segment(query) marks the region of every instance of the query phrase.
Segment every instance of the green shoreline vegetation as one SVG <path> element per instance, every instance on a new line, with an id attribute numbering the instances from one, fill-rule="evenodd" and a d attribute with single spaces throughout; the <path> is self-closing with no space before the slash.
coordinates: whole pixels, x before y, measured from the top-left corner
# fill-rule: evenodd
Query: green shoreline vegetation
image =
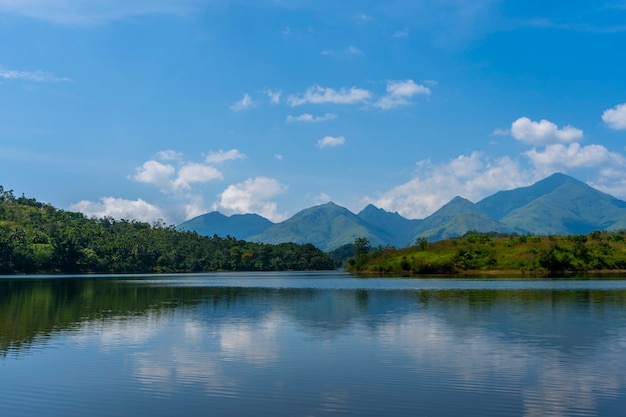
<path id="1" fill-rule="evenodd" d="M 356 239 L 355 244 L 355 255 L 349 262 L 348 271 L 362 273 L 418 275 L 490 274 L 497 273 L 520 274 L 568 273 L 597 272 L 624 272 L 626 268 L 626 231 L 620 230 L 615 232 L 595 231 L 586 235 L 548 236 L 518 235 L 504 235 L 471 231 L 460 237 L 430 243 L 424 238 L 418 238 L 415 246 L 401 249 L 387 248 L 371 249 L 365 239 Z"/>
<path id="2" fill-rule="evenodd" d="M 232 271 L 321 270 L 337 269 L 337 263 L 324 252 L 311 244 L 284 243 L 275 245 L 243 241 L 233 237 L 201 236 L 194 232 L 179 231 L 173 226 L 167 226 L 160 222 L 153 224 L 124 220 L 86 218 L 83 214 L 56 209 L 52 206 L 24 196 L 16 198 L 12 191 L 6 191 L 0 185 L 0 274 L 79 273 L 162 273 Z"/>

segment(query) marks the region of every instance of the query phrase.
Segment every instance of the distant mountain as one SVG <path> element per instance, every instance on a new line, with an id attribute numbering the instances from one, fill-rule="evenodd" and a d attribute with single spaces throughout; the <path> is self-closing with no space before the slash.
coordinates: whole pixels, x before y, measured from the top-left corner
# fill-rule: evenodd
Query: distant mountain
<path id="1" fill-rule="evenodd" d="M 505 191 L 500 191 L 489 197 L 485 198 L 476 204 L 482 211 L 490 217 L 496 220 L 500 220 L 512 212 L 527 205 L 536 199 L 545 196 L 554 190 L 567 184 L 569 180 L 578 181 L 566 175 L 557 173 L 537 182 L 531 186 L 523 187 Z"/>
<path id="2" fill-rule="evenodd" d="M 414 231 L 412 241 L 419 237 L 425 237 L 432 241 L 445 239 L 462 235 L 471 230 L 484 231 L 493 231 L 501 233 L 512 233 L 514 230 L 503 224 L 492 219 L 476 205 L 468 200 L 457 196 L 452 200 L 430 216 L 423 220 Z"/>
<path id="3" fill-rule="evenodd" d="M 393 240 L 387 243 L 397 247 L 404 247 L 414 238 L 414 231 L 423 220 L 411 220 L 404 217 L 396 212 L 392 213 L 380 208 L 370 204 L 357 214 L 357 216 L 371 226 L 384 230 L 391 236 Z"/>
<path id="4" fill-rule="evenodd" d="M 514 233 L 542 235 L 551 234 L 585 234 L 595 230 L 609 230 L 626 229 L 626 202 L 599 191 L 565 174 L 554 174 L 530 186 L 498 192 L 475 204 L 461 197 L 456 197 L 427 218 L 419 220 L 409 220 L 400 215 L 369 205 L 356 215 L 332 202 L 303 210 L 284 222 L 275 224 L 257 215 L 236 215 L 228 217 L 216 212 L 206 214 L 179 225 L 186 230 L 194 230 L 203 235 L 233 236 L 241 239 L 272 243 L 288 242 L 311 243 L 324 250 L 329 251 L 354 242 L 356 238 L 363 237 L 368 239 L 372 246 L 388 246 L 403 247 L 414 243 L 416 238 L 423 237 L 433 241 L 462 235 L 471 230 L 483 232 Z"/>
<path id="5" fill-rule="evenodd" d="M 231 236 L 238 239 L 247 240 L 251 236 L 262 233 L 275 224 L 269 220 L 256 214 L 237 214 L 230 216 L 226 216 L 223 214 L 215 211 L 191 219 L 183 223 L 178 226 L 179 230 L 194 231 L 201 235 L 208 236 L 217 235 L 221 237 Z"/>
<path id="6" fill-rule="evenodd" d="M 557 234 L 585 234 L 595 230 L 616 230 L 624 227 L 626 220 L 626 202 L 599 191 L 578 180 L 562 174 L 553 175 L 531 186 L 496 194 L 476 204 L 480 207 L 492 207 L 505 201 L 518 201 L 516 206 L 511 205 L 511 210 L 507 212 L 500 211 L 500 222 L 512 228 L 524 229 L 536 235 Z M 531 194 L 533 198 L 527 198 Z"/>
<path id="7" fill-rule="evenodd" d="M 353 243 L 355 239 L 362 237 L 367 238 L 373 246 L 385 245 L 394 240 L 392 235 L 386 231 L 370 224 L 348 210 L 330 202 L 325 204 L 312 207 L 301 211 L 289 219 L 274 225 L 258 235 L 251 236 L 250 240 L 271 243 L 289 242 L 300 243 L 311 243 L 321 249 L 328 251 L 349 243 Z"/>

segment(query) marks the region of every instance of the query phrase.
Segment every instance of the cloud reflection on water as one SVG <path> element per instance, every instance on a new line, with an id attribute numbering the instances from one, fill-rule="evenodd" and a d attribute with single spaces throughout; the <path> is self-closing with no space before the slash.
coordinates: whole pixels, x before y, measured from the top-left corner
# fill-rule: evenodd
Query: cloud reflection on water
<path id="1" fill-rule="evenodd" d="M 326 412 L 346 411 L 367 391 L 375 391 L 380 383 L 400 384 L 404 381 L 360 381 L 353 386 L 349 375 L 332 376 L 326 380 L 322 377 L 345 365 L 340 362 L 349 356 L 354 370 L 366 369 L 382 359 L 389 362 L 389 377 L 407 378 L 408 388 L 436 387 L 447 392 L 473 393 L 480 397 L 518 397 L 525 416 L 543 416 L 594 415 L 600 400 L 622 396 L 626 385 L 626 364 L 623 358 L 626 347 L 626 330 L 623 324 L 597 329 L 593 340 L 571 337 L 572 331 L 560 323 L 572 314 L 575 307 L 538 309 L 542 318 L 516 317 L 516 303 L 509 301 L 468 311 L 460 304 L 434 298 L 425 304 L 415 302 L 414 293 L 398 293 L 308 292 L 302 300 L 295 293 L 264 295 L 257 306 L 254 296 L 241 299 L 222 311 L 219 307 L 209 315 L 202 304 L 190 309 L 177 309 L 171 314 L 149 314 L 139 317 L 128 317 L 84 324 L 73 336 L 82 345 L 98 344 L 104 353 L 124 348 L 134 378 L 144 389 L 168 396 L 194 385 L 201 386 L 206 395 L 224 398 L 243 398 L 253 390 L 278 397 L 290 391 L 292 378 L 303 377 L 308 372 L 317 377 L 305 388 L 317 398 L 317 409 Z M 583 309 L 581 324 L 575 324 L 582 333 L 590 323 Z M 393 374 L 399 363 L 409 372 L 400 376 Z M 354 356 L 343 351 L 334 355 L 337 349 L 354 349 Z"/>

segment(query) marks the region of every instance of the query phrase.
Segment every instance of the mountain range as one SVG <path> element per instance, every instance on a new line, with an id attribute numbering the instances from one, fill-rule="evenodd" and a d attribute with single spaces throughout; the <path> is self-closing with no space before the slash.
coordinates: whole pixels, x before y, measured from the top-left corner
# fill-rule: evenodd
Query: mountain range
<path id="1" fill-rule="evenodd" d="M 269 243 L 293 242 L 298 243 L 311 243 L 327 252 L 352 242 L 359 237 L 367 238 L 372 246 L 389 246 L 402 247 L 414 244 L 416 239 L 423 237 L 433 241 L 459 236 L 469 231 L 547 235 L 585 234 L 595 230 L 611 230 L 626 229 L 626 202 L 595 189 L 580 181 L 564 174 L 556 173 L 530 186 L 498 192 L 476 203 L 457 196 L 431 215 L 423 219 L 408 219 L 400 215 L 369 205 L 357 214 L 332 202 L 308 208 L 279 223 L 274 223 L 256 214 L 226 216 L 218 212 L 212 212 L 194 218 L 179 225 L 179 229 L 193 231 L 201 235 L 233 236 L 239 239 Z"/>

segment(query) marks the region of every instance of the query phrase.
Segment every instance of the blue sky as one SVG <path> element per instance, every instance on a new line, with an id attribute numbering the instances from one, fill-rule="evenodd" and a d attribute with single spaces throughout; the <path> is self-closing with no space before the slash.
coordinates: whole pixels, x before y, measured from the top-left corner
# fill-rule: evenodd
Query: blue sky
<path id="1" fill-rule="evenodd" d="M 254 212 L 278 222 L 305 208 L 331 200 L 358 213 L 368 202 L 411 218 L 424 218 L 457 195 L 476 201 L 500 190 L 528 185 L 552 173 L 564 172 L 619 198 L 626 199 L 626 0 L 552 2 L 479 0 L 345 1 L 249 0 L 0 0 L 0 186 L 64 209 L 81 211 L 90 216 L 109 216 L 174 224 L 216 209 L 226 214 Z"/>

